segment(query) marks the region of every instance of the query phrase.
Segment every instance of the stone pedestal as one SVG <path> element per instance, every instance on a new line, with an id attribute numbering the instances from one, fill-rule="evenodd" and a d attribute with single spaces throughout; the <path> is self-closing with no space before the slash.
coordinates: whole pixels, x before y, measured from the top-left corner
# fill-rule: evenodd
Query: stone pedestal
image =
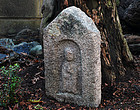
<path id="1" fill-rule="evenodd" d="M 41 17 L 42 19 L 41 11 L 42 1 L 44 0 L 0 0 L 0 35 L 10 35 L 15 34 L 25 28 L 29 28 L 34 30 L 40 27 Z"/>

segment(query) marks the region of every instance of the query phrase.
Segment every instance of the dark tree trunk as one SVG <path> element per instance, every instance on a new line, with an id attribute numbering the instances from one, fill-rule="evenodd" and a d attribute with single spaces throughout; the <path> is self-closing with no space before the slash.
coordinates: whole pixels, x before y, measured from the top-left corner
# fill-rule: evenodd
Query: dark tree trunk
<path id="1" fill-rule="evenodd" d="M 103 80 L 107 81 L 108 80 L 110 81 L 108 82 L 114 83 L 112 82 L 116 79 L 118 79 L 125 75 L 129 70 L 129 65 L 131 61 L 132 63 L 133 58 L 130 51 L 129 50 L 127 43 L 124 37 L 123 36 L 121 26 L 120 24 L 118 15 L 116 5 L 116 0 L 100 0 L 100 5 L 101 9 L 99 13 L 99 14 L 101 18 L 100 22 L 97 25 L 100 31 L 102 36 L 102 40 L 103 42 L 101 46 L 102 48 L 102 66 Z"/>
<path id="2" fill-rule="evenodd" d="M 129 64 L 133 61 L 133 58 L 130 51 L 129 50 L 127 43 L 124 37 L 123 36 L 122 31 L 117 12 L 116 5 L 116 0 L 54 0 L 54 9 L 52 19 L 51 17 L 52 20 L 65 8 L 73 5 L 80 8 L 90 17 L 91 17 L 100 31 L 101 33 L 102 41 L 101 48 L 102 74 L 103 82 L 107 82 L 108 83 L 113 84 L 114 81 L 125 75 L 129 68 Z"/>

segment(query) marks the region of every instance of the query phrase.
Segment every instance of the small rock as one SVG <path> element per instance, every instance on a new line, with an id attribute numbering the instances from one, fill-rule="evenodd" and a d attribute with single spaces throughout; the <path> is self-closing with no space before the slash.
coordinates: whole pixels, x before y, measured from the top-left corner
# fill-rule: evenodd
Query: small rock
<path id="1" fill-rule="evenodd" d="M 9 50 L 12 50 L 14 46 L 14 44 L 12 40 L 12 39 L 7 38 L 3 38 L 1 39 L 0 40 L 0 60 L 1 60 L 7 56 L 8 53 L 9 55 L 11 51 Z"/>
<path id="2" fill-rule="evenodd" d="M 8 38 L 3 38 L 1 39 L 0 40 L 0 46 L 1 46 L 8 49 L 13 49 L 14 45 L 13 40 Z"/>
<path id="3" fill-rule="evenodd" d="M 130 25 L 134 27 L 139 27 L 140 25 L 140 21 L 139 23 L 140 19 L 140 0 L 133 0 L 135 1 L 131 3 L 127 9 L 126 9 L 123 17 L 125 17 L 123 19 Z"/>
<path id="4" fill-rule="evenodd" d="M 133 3 L 134 0 L 121 0 L 119 6 L 118 5 L 118 10 L 119 18 L 122 19 L 123 19 L 124 15 L 124 14 L 126 10 L 129 6 L 132 2 Z"/>
<path id="5" fill-rule="evenodd" d="M 1 54 L 0 52 L 0 60 L 1 60 L 7 56 L 6 54 Z"/>
<path id="6" fill-rule="evenodd" d="M 22 53 L 21 52 L 29 54 L 30 49 L 36 46 L 36 45 L 40 45 L 39 44 L 38 42 L 34 42 L 26 43 L 28 42 L 25 42 L 21 43 L 17 45 L 15 45 L 13 50 L 18 53 Z"/>
<path id="7" fill-rule="evenodd" d="M 127 39 L 128 44 L 135 44 L 140 43 L 140 36 L 136 35 L 125 35 L 126 41 Z"/>
<path id="8" fill-rule="evenodd" d="M 24 29 L 22 30 L 18 33 L 17 34 L 15 38 L 16 39 L 15 42 L 18 42 L 16 41 L 21 42 L 28 42 L 35 41 L 36 37 L 39 37 L 39 32 L 33 31 L 30 29 Z"/>
<path id="9" fill-rule="evenodd" d="M 129 44 L 130 51 L 134 54 L 136 55 L 140 55 L 140 43 L 138 44 Z"/>
<path id="10" fill-rule="evenodd" d="M 29 54 L 32 55 L 37 56 L 42 54 L 42 46 L 40 45 L 38 45 L 34 47 L 30 50 Z"/>
<path id="11" fill-rule="evenodd" d="M 124 37 L 126 38 L 127 42 L 131 52 L 133 52 L 131 53 L 138 55 L 136 54 L 140 54 L 140 36 L 136 35 L 125 35 Z"/>
<path id="12" fill-rule="evenodd" d="M 48 24 L 49 19 L 52 17 L 54 9 L 55 0 L 43 0 L 43 2 L 42 6 L 41 11 L 43 15 L 43 17 L 41 21 L 40 27 L 41 35 L 43 32 L 43 30 Z"/>
<path id="13" fill-rule="evenodd" d="M 32 35 L 32 30 L 30 29 L 25 29 L 21 30 L 19 33 L 18 32 L 16 37 L 17 39 L 20 38 L 25 38 Z"/>

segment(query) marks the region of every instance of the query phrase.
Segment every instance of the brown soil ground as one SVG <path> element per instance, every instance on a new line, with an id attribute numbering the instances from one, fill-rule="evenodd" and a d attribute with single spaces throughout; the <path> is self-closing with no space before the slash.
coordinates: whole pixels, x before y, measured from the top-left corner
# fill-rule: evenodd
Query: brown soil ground
<path id="1" fill-rule="evenodd" d="M 19 73 L 18 73 L 21 78 L 23 79 L 22 84 L 22 94 L 19 98 L 19 103 L 18 103 L 14 105 L 9 105 L 9 109 L 15 108 L 13 110 L 16 108 L 19 110 L 103 110 L 112 110 L 116 109 L 125 110 L 136 110 L 140 109 L 139 107 L 140 97 L 140 87 L 139 83 L 140 63 L 140 57 L 136 56 L 134 56 L 135 60 L 134 65 L 135 63 L 135 68 L 131 73 L 127 75 L 120 81 L 116 82 L 113 86 L 109 86 L 107 83 L 102 84 L 102 100 L 100 106 L 97 108 L 89 108 L 82 106 L 74 105 L 76 104 L 61 103 L 52 98 L 45 95 L 45 82 L 44 71 L 43 60 L 41 59 L 32 59 L 27 57 L 23 57 L 23 58 L 19 60 L 23 60 L 20 63 L 21 68 Z M 2 107 L 0 107 L 0 110 L 5 109 Z"/>

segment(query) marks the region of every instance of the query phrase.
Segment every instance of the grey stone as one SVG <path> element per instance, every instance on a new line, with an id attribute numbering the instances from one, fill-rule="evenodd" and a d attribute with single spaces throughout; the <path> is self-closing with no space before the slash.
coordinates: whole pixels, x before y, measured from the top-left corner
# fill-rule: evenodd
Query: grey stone
<path id="1" fill-rule="evenodd" d="M 139 55 L 140 53 L 140 36 L 136 35 L 125 35 L 125 37 L 126 39 L 131 52 L 133 53 L 131 54 Z"/>
<path id="2" fill-rule="evenodd" d="M 119 18 L 122 19 L 123 19 L 124 15 L 124 14 L 126 10 L 129 6 L 134 0 L 120 0 L 120 5 L 119 3 L 118 10 Z"/>
<path id="3" fill-rule="evenodd" d="M 128 26 L 128 23 L 131 27 L 138 28 L 139 28 L 140 24 L 139 22 L 140 20 L 140 0 L 121 0 L 120 3 L 120 5 L 118 7 L 118 11 L 120 19 L 126 22 L 127 24 Z"/>
<path id="4" fill-rule="evenodd" d="M 33 33 L 31 29 L 25 29 L 21 30 L 18 34 L 17 32 L 17 36 L 14 38 L 18 39 L 22 38 L 22 39 L 26 38 L 27 39 L 30 35 L 31 37 Z"/>
<path id="5" fill-rule="evenodd" d="M 40 17 L 41 15 L 41 10 L 42 0 L 26 0 L 22 1 L 16 0 L 0 0 L 0 5 L 1 3 L 0 8 L 0 16 L 4 16 L 19 17 Z"/>
<path id="6" fill-rule="evenodd" d="M 128 8 L 126 10 L 124 14 L 124 18 L 123 19 L 129 24 L 134 27 L 135 27 L 139 28 L 140 26 L 140 21 L 139 23 L 140 19 L 140 0 L 135 0 L 134 2 L 130 4 Z"/>
<path id="7" fill-rule="evenodd" d="M 12 39 L 7 38 L 4 38 L 0 39 L 0 59 L 1 60 L 3 59 L 8 56 L 6 54 L 7 52 L 10 56 L 14 56 L 13 55 L 11 51 L 14 47 L 14 43 Z M 2 47 L 4 49 L 1 50 Z M 0 62 L 0 63 L 1 63 L 2 62 Z"/>
<path id="8" fill-rule="evenodd" d="M 44 30 L 43 40 L 44 48 L 44 52 L 45 74 L 45 81 L 46 95 L 53 97 L 59 101 L 73 103 L 90 107 L 98 107 L 101 101 L 101 74 L 100 47 L 101 37 L 99 32 L 91 18 L 90 18 L 82 11 L 78 8 L 77 8 L 73 6 L 68 8 L 67 8 L 60 13 Z"/>
<path id="9" fill-rule="evenodd" d="M 128 45 L 130 49 L 130 51 L 133 53 L 131 54 L 140 55 L 140 43 L 136 44 L 130 44 Z"/>
<path id="10" fill-rule="evenodd" d="M 39 43 L 38 42 L 34 42 L 26 43 L 28 42 L 23 42 L 19 44 L 14 46 L 13 50 L 17 53 L 21 53 L 21 52 L 29 54 L 30 50 L 37 45 L 39 45 Z"/>
<path id="11" fill-rule="evenodd" d="M 35 47 L 31 48 L 31 50 L 29 52 L 30 55 L 38 56 L 42 54 L 42 46 L 40 45 L 36 45 Z"/>
<path id="12" fill-rule="evenodd" d="M 1 54 L 0 52 L 0 60 L 1 60 L 6 57 L 8 55 L 4 54 Z M 0 62 L 1 64 L 1 61 Z"/>
<path id="13" fill-rule="evenodd" d="M 53 12 L 54 6 L 54 0 L 43 0 L 43 4 L 41 10 L 42 13 L 44 18 L 47 18 L 45 17 L 50 18 L 51 17 Z"/>
<path id="14" fill-rule="evenodd" d="M 136 44 L 140 43 L 140 36 L 136 35 L 127 34 L 123 36 L 126 38 L 128 44 Z"/>
<path id="15" fill-rule="evenodd" d="M 0 40 L 0 46 L 1 46 L 8 49 L 13 49 L 14 45 L 13 40 L 8 38 L 3 38 L 1 39 Z"/>
<path id="16" fill-rule="evenodd" d="M 54 9 L 54 6 L 55 0 L 43 0 L 43 2 L 42 6 L 41 11 L 43 15 L 43 18 L 42 18 L 40 26 L 41 34 L 43 34 L 43 30 L 47 25 L 48 24 L 47 21 L 52 17 Z"/>
<path id="17" fill-rule="evenodd" d="M 31 42 L 37 40 L 35 39 L 39 39 L 39 32 L 38 31 L 34 31 L 30 29 L 26 28 L 27 29 L 24 29 L 17 33 L 16 38 L 15 36 L 15 41 L 16 43 L 25 42 Z"/>
<path id="18" fill-rule="evenodd" d="M 30 28 L 34 30 L 35 30 L 40 27 L 41 17 L 42 19 L 41 8 L 43 0 L 21 0 L 0 0 L 0 35 L 3 36 L 10 36 L 14 37 L 19 31 L 25 28 Z"/>
<path id="19" fill-rule="evenodd" d="M 15 37 L 17 33 L 23 29 L 28 28 L 33 29 L 31 30 L 36 30 L 40 27 L 41 19 L 17 19 L 19 20 L 15 19 L 0 19 L 0 25 L 1 23 L 0 28 L 0 36 L 6 36 L 6 35 L 10 37 L 11 35 L 11 37 Z"/>

